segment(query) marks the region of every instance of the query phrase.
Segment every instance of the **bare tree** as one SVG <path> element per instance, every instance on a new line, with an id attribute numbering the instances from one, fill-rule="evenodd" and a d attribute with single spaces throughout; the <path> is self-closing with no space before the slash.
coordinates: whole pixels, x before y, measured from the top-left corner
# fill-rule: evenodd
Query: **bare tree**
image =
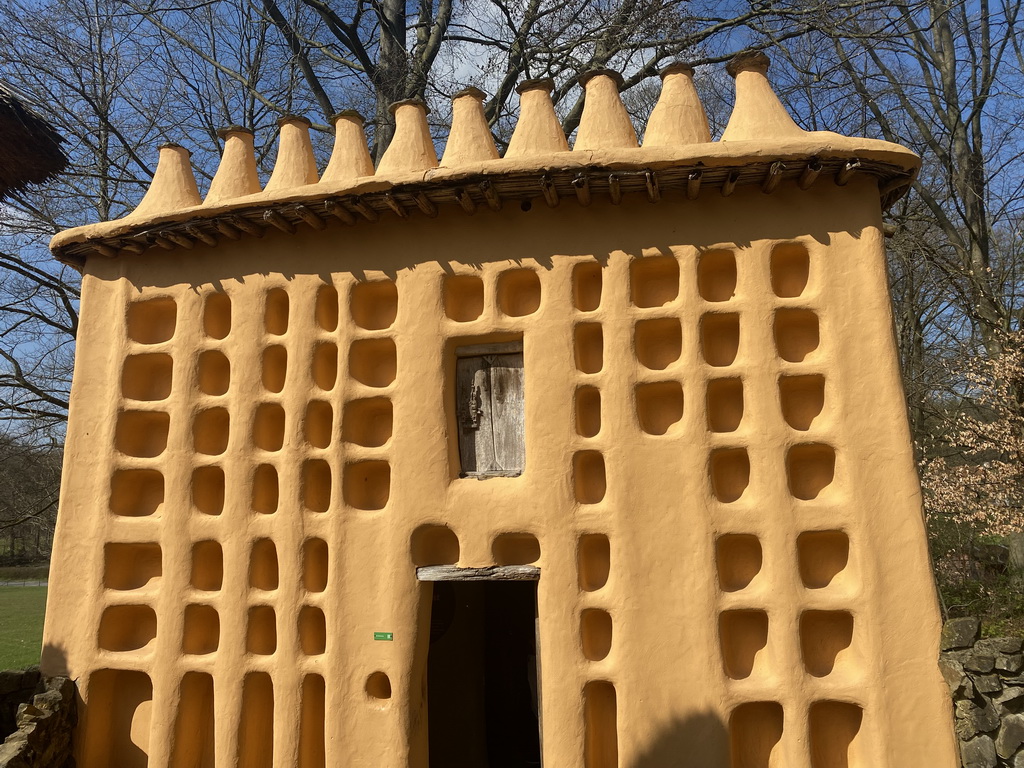
<path id="1" fill-rule="evenodd" d="M 613 67 L 626 73 L 625 91 L 653 76 L 667 62 L 683 54 L 697 63 L 724 60 L 747 42 L 746 32 L 754 22 L 784 16 L 793 23 L 786 36 L 802 34 L 813 4 L 779 10 L 772 4 L 738 2 L 733 4 L 686 2 L 679 0 L 620 0 L 608 3 L 591 0 L 529 0 L 520 4 L 497 0 L 425 0 L 415 3 L 396 0 L 342 2 L 331 0 L 225 0 L 185 9 L 164 0 L 128 0 L 132 8 L 180 58 L 192 59 L 247 88 L 253 87 L 216 51 L 212 20 L 231 8 L 230 16 L 270 27 L 303 82 L 290 95 L 325 120 L 340 107 L 361 109 L 371 117 L 376 155 L 383 151 L 394 127 L 387 106 L 402 99 L 446 97 L 470 84 L 485 84 L 494 92 L 484 107 L 500 138 L 516 106 L 515 86 L 526 77 L 550 77 L 557 83 L 554 100 L 570 99 L 562 109 L 567 134 L 575 129 L 583 107 L 576 81 L 580 74 L 592 68 Z M 446 98 L 437 103 L 444 115 Z M 277 101 L 282 110 L 292 105 Z"/>
<path id="2" fill-rule="evenodd" d="M 46 561 L 49 557 L 56 514 L 62 456 L 59 446 L 32 444 L 0 435 L 0 477 L 5 491 L 0 497 L 0 565 L 31 565 Z"/>
<path id="3" fill-rule="evenodd" d="M 907 210 L 903 222 L 930 240 L 916 251 L 945 275 L 948 292 L 989 354 L 999 354 L 1001 333 L 1016 326 L 1020 310 L 1020 239 L 1011 235 L 1024 212 L 1024 137 L 1019 128 L 1024 117 L 1024 58 L 1021 54 L 1020 27 L 1024 22 L 1021 0 L 969 3 L 962 0 L 917 0 L 893 3 L 855 16 L 826 14 L 818 21 L 816 33 L 782 47 L 799 79 L 794 88 L 801 103 L 810 103 L 809 89 L 817 94 L 815 114 L 835 118 L 856 130 L 916 148 L 923 156 L 926 164 L 913 189 L 921 205 Z"/>

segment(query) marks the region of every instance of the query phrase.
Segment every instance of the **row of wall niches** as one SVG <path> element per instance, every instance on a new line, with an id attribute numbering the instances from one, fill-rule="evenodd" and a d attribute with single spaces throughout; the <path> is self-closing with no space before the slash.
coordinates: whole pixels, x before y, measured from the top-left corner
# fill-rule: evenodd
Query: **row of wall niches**
<path id="1" fill-rule="evenodd" d="M 674 316 L 639 319 L 633 329 L 633 351 L 640 366 L 648 371 L 664 371 L 678 362 L 683 349 L 683 328 L 679 318 Z M 817 314 L 808 309 L 793 307 L 775 309 L 773 325 L 775 348 L 779 358 L 788 362 L 804 362 L 819 347 L 820 339 Z M 727 368 L 736 362 L 740 347 L 740 321 L 738 312 L 712 312 L 701 315 L 699 325 L 698 341 L 702 358 L 710 368 Z M 603 367 L 602 340 L 599 324 L 582 323 L 574 329 L 575 359 L 579 372 L 587 374 L 597 374 Z M 761 354 L 760 349 L 751 352 Z"/>
<path id="2" fill-rule="evenodd" d="M 104 548 L 103 587 L 116 592 L 144 591 L 156 587 L 163 576 L 163 561 L 162 550 L 158 542 L 108 542 Z M 222 589 L 225 570 L 223 548 L 219 540 L 207 539 L 193 542 L 190 551 L 189 588 L 199 593 L 216 593 Z M 249 587 L 258 592 L 273 593 L 279 586 L 279 558 L 275 542 L 270 537 L 253 540 L 249 548 L 247 570 Z M 301 570 L 301 583 L 307 593 L 316 594 L 323 592 L 328 584 L 330 555 L 327 542 L 319 538 L 308 538 L 303 541 L 297 561 Z"/>
<path id="3" fill-rule="evenodd" d="M 822 700 L 811 703 L 807 716 L 808 732 L 801 742 L 807 745 L 810 768 L 866 768 L 866 763 L 855 762 L 854 745 L 861 727 L 863 713 L 859 704 L 843 701 Z M 781 740 L 786 726 L 783 708 L 779 702 L 759 701 L 741 704 L 733 710 L 729 718 L 730 761 L 733 768 L 771 768 L 779 764 L 772 754 Z M 584 762 L 586 768 L 619 768 L 615 687 L 608 681 L 589 681 L 584 688 L 584 715 L 585 737 Z"/>
<path id="4" fill-rule="evenodd" d="M 282 508 L 279 483 L 279 470 L 274 464 L 262 463 L 251 467 L 247 474 L 239 467 L 234 467 L 227 473 L 223 467 L 212 465 L 194 468 L 191 478 L 191 498 L 195 510 L 202 514 L 216 516 L 224 511 L 227 487 L 245 494 L 248 489 L 247 501 L 249 510 L 256 515 L 273 515 Z M 109 503 L 111 512 L 116 516 L 132 518 L 160 516 L 166 495 L 164 476 L 158 469 L 131 467 L 115 468 L 111 478 Z M 346 507 L 362 511 L 376 511 L 384 509 L 390 497 L 391 470 L 389 462 L 379 459 L 346 462 L 341 469 L 341 499 Z M 337 484 L 330 463 L 323 459 L 304 459 L 299 465 L 300 504 L 303 511 L 318 514 L 326 513 L 332 509 L 334 489 Z"/>
<path id="5" fill-rule="evenodd" d="M 502 271 L 497 277 L 496 284 L 495 304 L 500 312 L 507 317 L 524 317 L 534 313 L 541 307 L 541 281 L 537 272 L 526 267 Z M 483 278 L 470 274 L 445 276 L 443 286 L 443 304 L 445 316 L 452 321 L 461 323 L 475 321 L 483 315 L 485 306 L 485 286 Z"/>
<path id="6" fill-rule="evenodd" d="M 768 613 L 760 609 L 751 608 L 720 611 L 718 629 L 721 655 L 724 672 L 732 680 L 743 680 L 753 676 L 763 676 L 771 672 L 772 662 L 767 653 L 770 625 Z M 805 610 L 800 615 L 798 633 L 800 654 L 806 673 L 817 678 L 828 677 L 843 661 L 844 655 L 852 646 L 854 639 L 854 618 L 848 610 Z M 791 630 L 788 625 L 783 628 L 771 628 L 772 633 L 779 631 L 785 633 L 780 641 L 789 642 Z"/>
<path id="7" fill-rule="evenodd" d="M 859 760 L 856 743 L 863 719 L 863 710 L 859 704 L 845 701 L 821 700 L 810 703 L 807 715 L 807 732 L 795 736 L 797 742 L 806 745 L 809 768 L 867 768 L 868 764 Z M 773 701 L 756 701 L 739 705 L 731 712 L 729 720 L 729 736 L 732 768 L 771 768 L 779 764 L 777 755 L 773 755 L 787 728 L 783 705 Z"/>
<path id="8" fill-rule="evenodd" d="M 347 302 L 348 315 L 356 327 L 370 331 L 384 330 L 393 326 L 398 310 L 398 293 L 396 283 L 391 280 L 355 282 L 348 291 Z M 128 338 L 139 345 L 156 345 L 170 341 L 176 332 L 178 317 L 177 303 L 170 296 L 133 301 L 128 307 L 126 321 Z M 202 330 L 205 338 L 215 342 L 228 338 L 232 328 L 232 300 L 225 292 L 209 292 L 203 300 Z M 269 336 L 283 336 L 287 334 L 293 309 L 288 289 L 271 287 L 262 297 L 264 331 Z M 323 331 L 332 332 L 338 328 L 341 312 L 339 291 L 334 285 L 324 284 L 317 289 L 313 302 L 312 313 L 317 327 Z"/>
<path id="9" fill-rule="evenodd" d="M 834 482 L 836 467 L 836 453 L 832 446 L 821 443 L 808 443 L 791 446 L 785 453 L 784 464 L 788 490 L 792 498 L 803 501 L 814 500 Z M 715 498 L 722 503 L 738 502 L 751 482 L 751 464 L 746 447 L 726 447 L 713 450 L 710 455 L 709 470 L 712 491 Z"/>
<path id="10" fill-rule="evenodd" d="M 157 612 L 148 604 L 114 604 L 106 607 L 101 615 L 97 637 L 98 647 L 104 651 L 122 653 L 147 651 L 156 640 L 158 628 Z M 221 645 L 220 616 L 215 606 L 205 603 L 187 603 L 184 608 L 183 628 L 179 647 L 183 655 L 204 655 L 216 653 Z M 279 616 L 274 606 L 267 604 L 255 604 L 248 607 L 244 637 L 244 651 L 256 655 L 274 655 L 278 646 L 278 621 L 289 620 Z M 319 606 L 303 605 L 287 612 L 296 625 L 300 651 L 306 656 L 316 656 L 325 653 L 327 646 L 326 622 L 323 610 Z"/>
<path id="11" fill-rule="evenodd" d="M 419 527 L 412 533 L 410 541 L 410 556 L 414 566 L 453 565 L 458 564 L 461 554 L 461 547 L 457 533 L 445 525 L 427 524 Z M 608 580 L 610 571 L 610 546 L 608 537 L 604 534 L 588 533 L 580 536 L 577 543 L 577 565 L 580 589 L 587 593 L 596 592 L 604 588 Z M 522 532 L 504 532 L 495 536 L 491 545 L 491 554 L 495 564 L 503 566 L 536 564 L 540 559 L 541 553 L 540 543 L 535 535 Z"/>
<path id="12" fill-rule="evenodd" d="M 214 736 L 218 697 L 224 696 L 240 702 L 240 720 L 229 749 L 220 744 L 220 753 L 233 755 L 231 763 L 251 768 L 273 768 L 275 728 L 275 688 L 272 674 L 260 671 L 248 672 L 241 681 L 241 691 L 224 688 L 208 672 L 192 671 L 183 675 L 178 686 L 180 695 L 173 721 L 174 734 L 168 764 L 173 768 L 213 764 L 217 753 Z M 117 765 L 126 768 L 144 768 L 147 756 L 136 744 L 148 742 L 149 734 L 140 732 L 138 714 L 152 705 L 154 692 L 151 678 L 145 672 L 115 669 L 102 669 L 94 672 L 89 679 L 90 699 L 109 703 L 105 713 L 109 720 L 109 738 L 86 746 L 88 763 L 99 765 Z M 324 678 L 316 673 L 302 676 L 298 711 L 292 721 L 298 737 L 299 768 L 326 768 L 326 690 Z M 378 709 L 385 707 L 392 694 L 390 679 L 384 671 L 374 671 L 366 677 L 364 686 L 365 704 Z"/>
<path id="13" fill-rule="evenodd" d="M 617 698 L 614 682 L 602 679 L 590 679 L 583 688 L 584 761 L 586 768 L 618 768 Z M 606 534 L 586 533 L 577 540 L 577 570 L 579 586 L 583 593 L 601 594 L 610 576 L 610 543 Z M 581 504 L 593 504 L 603 500 L 607 487 L 604 457 L 598 450 L 581 450 L 574 453 L 572 459 L 572 484 L 576 501 Z M 602 661 L 610 655 L 613 639 L 612 614 L 600 607 L 589 606 L 582 609 L 579 619 L 580 649 L 584 658 L 592 662 Z M 582 374 L 598 373 L 603 367 L 603 331 L 599 323 L 579 323 L 574 328 L 574 352 L 577 371 Z M 593 385 L 577 386 L 574 398 L 574 420 L 577 434 L 586 440 L 597 436 L 601 428 L 601 390 Z M 575 308 L 581 312 L 594 311 L 600 304 L 602 285 L 601 266 L 595 263 L 576 264 L 573 271 L 573 296 Z M 678 388 L 679 419 L 682 409 L 682 391 L 677 382 L 666 382 L 661 386 Z"/>
<path id="14" fill-rule="evenodd" d="M 634 328 L 633 350 L 639 366 L 649 371 L 664 371 L 680 361 L 683 348 L 683 326 L 678 317 L 662 317 L 636 321 Z M 774 339 L 778 358 L 789 363 L 804 363 L 820 346 L 819 318 L 813 311 L 801 308 L 783 308 L 774 311 Z M 741 325 L 739 313 L 707 313 L 700 319 L 699 344 L 702 360 L 711 368 L 727 368 L 737 362 L 741 346 Z M 574 360 L 576 368 L 581 374 L 596 374 L 604 369 L 604 341 L 601 324 L 593 322 L 581 322 L 574 326 Z M 761 355 L 761 350 L 751 350 L 751 354 Z"/>
<path id="15" fill-rule="evenodd" d="M 684 393 L 682 383 L 676 380 L 637 383 L 634 388 L 634 401 L 637 423 L 644 433 L 655 436 L 667 435 L 682 420 L 684 405 Z M 825 399 L 825 378 L 818 374 L 781 376 L 778 381 L 779 400 L 784 420 L 789 427 L 797 431 L 808 431 L 823 411 Z M 704 394 L 707 430 L 714 433 L 734 433 L 741 425 L 745 408 L 743 380 L 739 377 L 710 379 L 706 382 Z M 575 390 L 574 407 L 575 428 L 578 435 L 584 438 L 597 437 L 601 428 L 601 395 L 597 386 L 581 385 Z"/>
<path id="16" fill-rule="evenodd" d="M 796 545 L 798 571 L 801 583 L 807 590 L 822 590 L 828 588 L 840 579 L 845 582 L 850 561 L 850 543 L 846 533 L 838 530 L 803 531 L 797 536 Z M 716 541 L 715 554 L 719 586 L 723 592 L 735 593 L 757 584 L 757 580 L 763 576 L 763 554 L 761 542 L 756 535 L 744 533 L 729 533 L 719 536 Z"/>
<path id="17" fill-rule="evenodd" d="M 833 447 L 818 443 L 792 445 L 785 454 L 785 469 L 790 496 L 799 500 L 813 500 L 832 483 L 835 475 L 835 451 Z M 711 453 L 709 467 L 711 489 L 716 499 L 724 504 L 739 501 L 751 481 L 751 465 L 746 447 L 716 449 Z M 581 505 L 596 504 L 603 500 L 607 492 L 608 479 L 603 455 L 597 450 L 580 450 L 573 453 L 571 471 L 573 492 L 576 500 Z"/>
<path id="18" fill-rule="evenodd" d="M 270 401 L 256 404 L 245 428 L 245 442 L 252 448 L 269 453 L 281 452 L 289 429 L 288 418 L 299 418 L 300 432 L 309 449 L 327 449 L 334 440 L 334 408 L 329 401 L 317 399 L 305 403 L 304 410 L 294 416 L 290 415 L 281 403 Z M 162 410 L 135 409 L 128 407 L 118 413 L 114 439 L 116 450 L 124 456 L 142 459 L 158 458 L 166 450 L 172 415 Z M 340 437 L 342 441 L 366 447 L 380 447 L 390 439 L 392 427 L 392 407 L 390 399 L 383 397 L 370 397 L 347 401 L 343 408 Z M 192 414 L 191 425 L 192 449 L 197 454 L 216 458 L 226 452 L 230 436 L 231 420 L 227 407 L 217 406 L 197 410 Z"/>
<path id="19" fill-rule="evenodd" d="M 614 682 L 593 678 L 585 683 L 583 693 L 584 698 L 585 762 L 587 768 L 615 768 L 618 764 L 617 705 Z M 582 592 L 600 595 L 610 577 L 610 543 L 606 534 L 586 533 L 579 537 L 577 543 L 577 562 L 578 582 Z M 582 608 L 579 626 L 580 648 L 584 659 L 593 662 L 603 661 L 611 653 L 613 638 L 613 624 L 611 614 L 602 608 L 590 606 Z"/>
<path id="20" fill-rule="evenodd" d="M 604 457 L 600 451 L 587 449 L 577 451 L 572 455 L 571 472 L 572 486 L 576 501 L 580 504 L 595 504 L 602 501 L 607 492 L 607 481 Z M 599 372 L 603 366 L 603 334 L 601 325 L 597 323 L 583 323 L 575 326 L 574 345 L 576 368 L 582 374 Z M 586 440 L 595 437 L 601 429 L 601 390 L 592 385 L 577 386 L 574 399 L 574 419 L 577 433 Z M 577 264 L 574 269 L 574 289 L 578 295 L 581 276 L 586 274 L 590 291 L 594 290 L 599 300 L 601 289 L 601 276 L 599 264 Z M 606 612 L 596 611 L 589 619 L 596 634 L 598 622 L 607 630 L 608 648 L 604 649 L 603 658 L 610 648 L 611 632 L 611 618 Z M 581 617 L 581 635 L 584 639 L 584 653 L 588 649 Z M 599 612 L 603 617 L 595 618 Z"/>
<path id="21" fill-rule="evenodd" d="M 425 524 L 415 529 L 410 538 L 410 557 L 414 566 L 457 565 L 461 556 L 461 546 L 457 533 L 446 525 L 436 524 Z M 540 543 L 535 535 L 524 532 L 513 531 L 498 533 L 491 542 L 491 556 L 495 564 L 501 566 L 532 565 L 540 560 L 541 552 Z"/>
<path id="22" fill-rule="evenodd" d="M 673 256 L 661 255 L 631 260 L 629 271 L 630 300 L 635 307 L 643 309 L 660 307 L 675 301 L 680 295 L 680 260 Z M 733 248 L 709 249 L 696 255 L 696 291 L 700 298 L 709 303 L 727 302 L 736 297 L 739 281 L 737 253 Z M 770 284 L 775 296 L 782 299 L 796 298 L 804 294 L 808 286 L 811 270 L 810 256 L 806 247 L 799 243 L 780 243 L 772 247 L 769 258 Z M 583 263 L 576 266 L 573 275 L 574 302 L 580 311 L 592 311 L 600 307 L 601 277 L 599 265 Z"/>
<path id="23" fill-rule="evenodd" d="M 630 302 L 640 309 L 660 307 L 675 301 L 680 295 L 680 260 L 673 256 L 664 255 L 635 259 L 629 264 Z M 699 297 L 710 303 L 728 302 L 736 295 L 738 280 L 736 251 L 730 249 L 715 249 L 696 255 L 696 287 Z M 770 280 L 773 293 L 781 299 L 796 298 L 805 293 L 811 272 L 809 253 L 804 245 L 797 243 L 782 243 L 774 246 L 770 253 Z M 533 314 L 541 305 L 541 281 L 537 272 L 531 269 L 515 269 L 499 273 L 496 283 L 496 305 L 505 316 L 518 317 Z M 457 322 L 469 322 L 481 317 L 485 306 L 485 285 L 483 279 L 475 275 L 453 275 L 445 278 L 443 295 L 446 317 Z M 590 312 L 600 308 L 603 288 L 603 266 L 596 261 L 575 264 L 572 274 L 572 296 L 574 307 L 580 312 Z"/>
<path id="24" fill-rule="evenodd" d="M 658 317 L 638 320 L 633 330 L 633 351 L 640 366 L 648 371 L 664 371 L 678 362 L 683 350 L 683 327 L 678 317 Z M 807 308 L 775 309 L 774 328 L 775 347 L 779 357 L 787 362 L 804 362 L 819 347 L 820 339 L 817 314 Z M 740 347 L 740 329 L 739 314 L 735 312 L 716 312 L 703 315 L 700 320 L 699 338 L 700 354 L 710 368 L 728 368 L 735 363 Z M 598 374 L 604 369 L 604 336 L 599 323 L 581 323 L 573 328 L 573 352 L 575 367 L 581 374 Z"/>

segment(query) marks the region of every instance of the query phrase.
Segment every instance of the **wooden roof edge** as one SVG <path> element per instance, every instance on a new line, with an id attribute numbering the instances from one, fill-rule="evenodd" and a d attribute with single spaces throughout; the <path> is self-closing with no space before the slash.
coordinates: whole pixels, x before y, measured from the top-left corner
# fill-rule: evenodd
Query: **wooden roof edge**
<path id="1" fill-rule="evenodd" d="M 870 158 L 814 155 L 797 159 L 765 157 L 732 165 L 696 163 L 639 167 L 604 165 L 522 170 L 505 173 L 426 175 L 421 179 L 391 184 L 382 180 L 334 193 L 309 185 L 308 193 L 275 200 L 240 200 L 235 204 L 205 209 L 201 207 L 134 224 L 128 219 L 70 230 L 55 237 L 50 247 L 57 260 L 82 269 L 88 256 L 127 257 L 153 249 L 192 249 L 196 244 L 213 245 L 220 241 L 262 236 L 270 229 L 292 234 L 304 228 L 324 229 L 331 220 L 347 225 L 418 216 L 433 217 L 446 208 L 470 214 L 481 208 L 500 210 L 506 201 L 555 206 L 565 199 L 586 207 L 598 196 L 619 204 L 623 195 L 645 195 L 652 203 L 663 199 L 688 200 L 715 191 L 727 197 L 737 188 L 758 185 L 765 194 L 773 193 L 783 181 L 792 181 L 807 191 L 831 178 L 832 183 L 843 186 L 859 174 L 877 178 L 883 211 L 906 193 L 917 174 L 917 166 Z"/>

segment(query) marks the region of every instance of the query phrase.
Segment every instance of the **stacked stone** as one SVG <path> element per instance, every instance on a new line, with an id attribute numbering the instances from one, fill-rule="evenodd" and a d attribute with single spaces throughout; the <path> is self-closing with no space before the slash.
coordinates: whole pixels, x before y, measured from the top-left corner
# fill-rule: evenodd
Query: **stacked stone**
<path id="1" fill-rule="evenodd" d="M 76 688 L 74 682 L 66 677 L 58 676 L 42 679 L 42 691 L 33 696 L 31 702 L 22 703 L 18 708 L 16 718 L 16 729 L 0 746 L 0 768 L 73 768 L 74 761 L 71 755 L 71 741 L 74 727 L 77 722 Z M 37 682 L 39 681 L 38 668 L 33 668 Z"/>
<path id="2" fill-rule="evenodd" d="M 33 666 L 23 669 L 17 669 L 0 671 L 0 742 L 17 729 L 16 716 L 19 706 L 30 700 L 34 694 L 40 691 L 41 674 L 38 666 Z"/>
<path id="3" fill-rule="evenodd" d="M 1024 642 L 1020 638 L 1002 637 L 978 639 L 980 626 L 979 619 L 968 617 L 949 620 L 942 629 L 940 668 L 953 696 L 956 729 L 964 768 L 1024 768 Z"/>

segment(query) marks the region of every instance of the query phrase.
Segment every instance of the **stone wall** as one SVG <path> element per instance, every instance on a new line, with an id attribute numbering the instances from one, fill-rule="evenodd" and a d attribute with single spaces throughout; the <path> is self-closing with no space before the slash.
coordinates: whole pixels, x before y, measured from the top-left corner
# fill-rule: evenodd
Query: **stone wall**
<path id="1" fill-rule="evenodd" d="M 979 639 L 979 621 L 975 618 L 959 618 L 948 621 L 942 629 L 940 668 L 953 696 L 956 732 L 959 739 L 964 768 L 1024 768 L 1024 657 L 1021 638 L 999 637 Z"/>
<path id="2" fill-rule="evenodd" d="M 0 740 L 4 739 L 16 730 L 16 714 L 20 705 L 30 700 L 34 694 L 41 691 L 41 674 L 37 665 L 23 669 L 9 670 L 0 670 Z"/>
<path id="3" fill-rule="evenodd" d="M 75 683 L 66 677 L 41 679 L 38 668 L 30 668 L 26 670 L 0 672 L 0 706 L 7 708 L 14 704 L 16 710 L 11 727 L 0 734 L 8 737 L 0 746 L 0 768 L 73 768 L 74 762 L 71 753 L 71 737 L 77 718 Z M 16 691 L 23 696 L 20 700 L 16 698 Z M 34 683 L 25 689 L 34 678 Z"/>

